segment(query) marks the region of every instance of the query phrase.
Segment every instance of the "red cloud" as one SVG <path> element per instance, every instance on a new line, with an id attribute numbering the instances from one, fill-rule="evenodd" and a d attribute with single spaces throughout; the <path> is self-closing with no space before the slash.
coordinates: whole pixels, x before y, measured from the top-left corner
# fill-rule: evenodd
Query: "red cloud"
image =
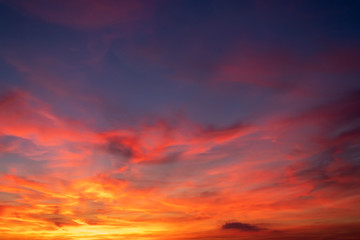
<path id="1" fill-rule="evenodd" d="M 65 141 L 82 141 L 85 139 L 91 142 L 94 137 L 94 133 L 89 132 L 87 129 L 78 122 L 64 120 L 53 114 L 50 107 L 48 105 L 27 93 L 19 90 L 15 90 L 2 97 L 0 101 L 0 117 L 2 120 L 2 124 L 0 127 L 0 132 L 4 135 L 10 135 L 30 139 L 42 144 L 47 145 L 59 144 Z"/>
<path id="2" fill-rule="evenodd" d="M 30 158 L 43 163 L 48 172 L 44 171 L 37 175 L 24 172 L 14 171 L 1 176 L 1 189 L 9 196 L 16 196 L 11 204 L 2 200 L 3 223 L 17 229 L 18 224 L 12 222 L 15 215 L 31 233 L 43 231 L 45 235 L 60 228 L 63 235 L 79 237 L 77 232 L 86 229 L 109 232 L 109 236 L 127 236 L 118 229 L 126 229 L 133 233 L 137 228 L 147 232 L 154 228 L 159 230 L 159 239 L 165 237 L 168 227 L 189 236 L 219 236 L 232 237 L 234 233 L 222 233 L 217 230 L 216 222 L 223 221 L 233 214 L 238 218 L 240 212 L 245 222 L 278 222 L 272 226 L 265 226 L 269 231 L 248 232 L 232 230 L 236 235 L 249 236 L 256 234 L 266 237 L 274 229 L 286 230 L 286 226 L 279 224 L 284 215 L 292 219 L 292 226 L 300 226 L 302 221 L 309 223 L 319 221 L 314 216 L 335 221 L 344 214 L 340 206 L 342 201 L 346 201 L 349 208 L 357 209 L 354 197 L 357 187 L 359 169 L 354 164 L 341 161 L 341 154 L 350 154 L 346 147 L 353 143 L 358 135 L 357 131 L 346 131 L 315 144 L 317 132 L 339 128 L 358 116 L 357 95 L 348 96 L 332 104 L 313 109 L 288 119 L 256 126 L 240 123 L 225 128 L 207 127 L 184 119 L 175 124 L 164 120 L 151 124 L 145 124 L 99 132 L 80 121 L 72 121 L 54 113 L 49 105 L 26 92 L 17 90 L 4 95 L 0 101 L 0 117 L 5 124 L 0 126 L 1 134 L 29 140 L 48 153 L 34 158 L 22 144 L 9 143 L 2 153 L 11 153 Z M 330 155 L 339 159 L 332 161 L 321 155 L 325 150 L 340 146 L 345 152 L 341 153 L 329 151 Z M 188 222 L 193 227 L 178 229 L 179 222 Z M 306 132 L 301 130 L 311 125 L 319 131 Z M 288 154 L 305 152 L 288 161 Z M 357 214 L 345 213 L 349 219 L 355 219 Z M 333 207 L 332 211 L 317 206 Z M 350 184 L 355 191 L 345 189 Z M 90 231 L 86 236 L 91 237 L 95 234 Z M 294 153 L 293 147 L 299 150 Z M 291 131 L 291 136 L 285 135 Z"/>

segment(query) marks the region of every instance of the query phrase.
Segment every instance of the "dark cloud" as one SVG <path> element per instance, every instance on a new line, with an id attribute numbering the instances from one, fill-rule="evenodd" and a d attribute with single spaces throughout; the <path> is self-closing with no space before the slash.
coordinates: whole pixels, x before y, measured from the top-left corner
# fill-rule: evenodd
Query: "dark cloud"
<path id="1" fill-rule="evenodd" d="M 346 92 L 343 96 L 325 104 L 311 109 L 302 113 L 294 118 L 295 121 L 307 121 L 313 124 L 320 123 L 320 126 L 324 129 L 324 133 L 332 133 L 332 137 L 336 136 L 335 132 L 341 135 L 344 132 L 340 130 L 347 126 L 346 130 L 351 126 L 357 127 L 360 119 L 360 90 L 356 90 L 354 91 Z"/>
<path id="2" fill-rule="evenodd" d="M 318 147 L 317 153 L 293 164 L 288 167 L 288 172 L 293 180 L 301 182 L 310 182 L 314 187 L 313 191 L 331 187 L 342 189 L 343 193 L 347 192 L 351 193 L 354 189 L 358 189 L 360 178 L 359 179 L 360 167 L 358 160 L 360 147 L 360 90 L 349 92 L 338 99 L 308 111 L 299 116 L 298 121 L 307 121 L 318 127 L 319 132 L 315 133 L 311 133 L 310 140 Z"/>
<path id="3" fill-rule="evenodd" d="M 248 223 L 234 222 L 226 222 L 222 227 L 222 229 L 234 229 L 242 231 L 252 232 L 256 232 L 264 230 L 266 230 L 265 228 L 261 228 L 255 225 L 247 224 Z"/>
<path id="4" fill-rule="evenodd" d="M 209 138 L 214 138 L 232 135 L 237 133 L 241 131 L 247 130 L 250 126 L 245 125 L 241 122 L 239 122 L 232 125 L 225 127 L 221 128 L 212 126 L 209 126 L 203 129 L 203 133 L 204 137 Z"/>
<path id="5" fill-rule="evenodd" d="M 311 157 L 296 163 L 288 167 L 288 173 L 290 174 L 290 178 L 300 183 L 310 183 L 313 187 L 313 191 L 324 190 L 325 188 L 340 189 L 342 195 L 355 194 L 359 189 L 360 177 L 360 165 L 353 160 L 357 157 L 354 155 L 359 153 L 359 149 L 354 149 L 350 150 L 345 147 L 343 152 L 337 153 L 333 151 L 328 151 L 321 153 L 315 157 Z"/>
<path id="6" fill-rule="evenodd" d="M 129 158 L 133 157 L 134 153 L 131 147 L 128 146 L 122 143 L 123 140 L 119 138 L 108 138 L 107 141 L 106 150 L 115 155 L 120 155 L 124 157 Z"/>
<path id="7" fill-rule="evenodd" d="M 44 214 L 32 215 L 32 217 L 46 221 L 50 222 L 57 226 L 57 227 L 70 226 L 78 225 L 76 222 L 72 221 L 71 217 L 60 214 L 55 213 L 53 214 Z"/>

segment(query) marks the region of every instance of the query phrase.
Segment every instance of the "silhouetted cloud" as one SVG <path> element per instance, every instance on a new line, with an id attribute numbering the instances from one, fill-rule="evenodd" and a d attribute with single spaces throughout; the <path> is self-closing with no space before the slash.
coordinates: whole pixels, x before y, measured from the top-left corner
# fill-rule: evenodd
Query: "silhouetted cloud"
<path id="1" fill-rule="evenodd" d="M 263 231 L 261 230 L 266 230 L 265 228 L 261 228 L 255 225 L 247 224 L 248 223 L 234 222 L 226 222 L 222 227 L 222 229 L 234 229 L 242 231 L 254 232 Z"/>

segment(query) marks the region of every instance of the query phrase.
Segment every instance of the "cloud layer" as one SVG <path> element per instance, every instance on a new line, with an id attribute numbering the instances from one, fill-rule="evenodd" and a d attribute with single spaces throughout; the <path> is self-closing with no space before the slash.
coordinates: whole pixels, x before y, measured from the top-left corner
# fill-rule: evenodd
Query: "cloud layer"
<path id="1" fill-rule="evenodd" d="M 16 240 L 33 238 L 54 240 L 107 239 L 182 240 L 189 239 L 355 239 L 359 233 L 360 161 L 360 102 L 358 29 L 352 25 L 360 20 L 352 2 L 322 5 L 312 1 L 269 6 L 266 2 L 228 1 L 175 1 L 38 1 L 0 1 L 0 22 L 6 23 L 0 32 L 0 139 L 0 236 L 7 240 Z"/>

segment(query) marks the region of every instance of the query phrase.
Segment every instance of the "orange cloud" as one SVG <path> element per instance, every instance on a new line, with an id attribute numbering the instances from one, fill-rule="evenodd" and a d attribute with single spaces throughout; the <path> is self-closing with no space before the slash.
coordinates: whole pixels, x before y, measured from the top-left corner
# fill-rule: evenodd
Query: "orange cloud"
<path id="1" fill-rule="evenodd" d="M 347 131 L 316 145 L 305 143 L 315 135 L 299 131 L 314 125 L 321 132 L 334 124 L 347 123 L 357 105 L 339 104 L 337 109 L 324 107 L 318 110 L 311 110 L 295 118 L 266 122 L 254 125 L 240 123 L 229 127 L 219 128 L 203 126 L 184 119 L 175 124 L 163 120 L 152 124 L 144 124 L 100 132 L 78 121 L 72 121 L 54 113 L 50 106 L 28 93 L 17 90 L 1 97 L 0 116 L 5 124 L 0 127 L 3 140 L 0 158 L 3 164 L 1 179 L 1 233 L 9 239 L 21 239 L 32 234 L 49 239 L 65 238 L 82 239 L 91 238 L 96 239 L 105 234 L 110 240 L 122 237 L 138 239 L 176 239 L 175 235 L 182 233 L 182 239 L 212 239 L 220 236 L 226 239 L 268 237 L 278 234 L 280 239 L 293 234 L 295 227 L 318 237 L 322 234 L 302 226 L 322 222 L 335 225 L 342 216 L 350 223 L 356 224 L 357 214 L 353 209 L 357 209 L 358 169 L 353 163 L 344 161 L 341 154 L 348 154 L 346 146 L 356 141 L 357 131 Z M 23 164 L 37 162 L 42 169 L 31 169 Z M 342 145 L 342 152 L 326 152 L 326 149 Z M 9 155 L 18 162 L 15 169 L 9 159 Z M 298 131 L 293 130 L 294 137 L 283 134 L 297 127 Z M 337 159 L 326 161 L 326 154 Z M 20 231 L 20 226 L 26 226 L 26 231 Z M 235 223 L 222 228 L 226 222 Z M 236 231 L 243 228 L 255 231 Z M 342 116 L 338 117 L 337 111 L 343 112 Z M 325 119 L 329 125 L 321 124 Z M 350 184 L 353 190 L 345 188 Z M 263 232 L 256 229 L 268 229 Z"/>

